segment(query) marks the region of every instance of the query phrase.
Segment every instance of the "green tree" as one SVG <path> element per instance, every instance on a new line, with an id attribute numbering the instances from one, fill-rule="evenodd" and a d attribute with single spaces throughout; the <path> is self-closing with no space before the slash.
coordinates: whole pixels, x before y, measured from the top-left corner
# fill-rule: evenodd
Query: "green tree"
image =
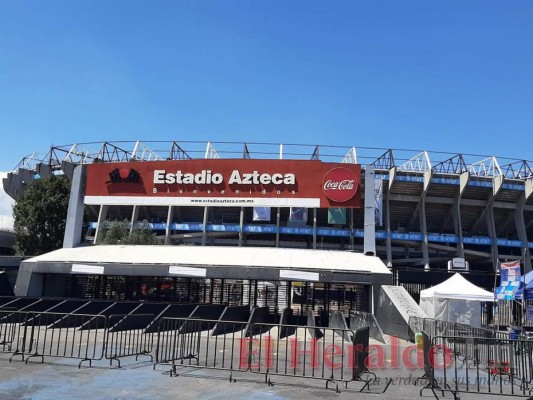
<path id="1" fill-rule="evenodd" d="M 153 245 L 157 244 L 157 238 L 155 233 L 150 227 L 147 221 L 135 224 L 130 233 L 130 222 L 126 220 L 122 221 L 105 221 L 99 234 L 98 245 L 115 245 L 119 244 L 124 245 Z"/>
<path id="2" fill-rule="evenodd" d="M 61 248 L 63 243 L 70 190 L 70 180 L 64 176 L 51 176 L 51 177 L 33 180 L 18 199 L 13 207 L 14 223 L 14 230 L 16 235 L 15 250 L 18 255 L 27 256 L 35 256 Z"/>

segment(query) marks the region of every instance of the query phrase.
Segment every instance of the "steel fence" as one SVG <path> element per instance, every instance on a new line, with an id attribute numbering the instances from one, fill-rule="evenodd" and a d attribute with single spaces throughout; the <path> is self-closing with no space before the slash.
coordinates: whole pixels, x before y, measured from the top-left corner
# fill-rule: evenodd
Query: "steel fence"
<path id="1" fill-rule="evenodd" d="M 272 376 L 282 376 L 294 378 L 320 379 L 326 382 L 326 387 L 332 384 L 338 393 L 340 384 L 347 386 L 349 382 L 360 381 L 364 383 L 360 391 L 367 389 L 376 377 L 367 367 L 370 335 L 368 327 L 357 330 L 343 329 L 268 323 L 253 323 L 184 318 L 161 318 L 159 325 L 155 355 L 156 364 L 169 364 L 171 376 L 178 376 L 180 367 L 204 368 L 229 371 L 229 380 L 234 383 L 234 374 L 248 372 L 265 375 L 265 383 L 272 385 Z"/>
<path id="2" fill-rule="evenodd" d="M 203 368 L 230 371 L 230 381 L 234 382 L 233 373 L 238 372 L 244 372 L 249 370 L 249 363 L 245 356 L 246 349 L 241 348 L 248 324 L 244 322 L 208 320 L 185 318 L 162 318 L 159 323 L 156 352 L 156 364 L 171 364 L 171 376 L 177 376 L 179 366 L 193 366 L 197 368 Z M 210 330 L 216 325 L 219 335 L 210 336 Z"/>
<path id="3" fill-rule="evenodd" d="M 43 363 L 45 357 L 71 358 L 80 360 L 79 367 L 86 360 L 92 366 L 92 361 L 101 360 L 104 354 L 105 343 L 106 317 L 86 314 L 66 314 L 46 312 L 0 311 L 0 331 L 4 333 L 2 341 L 4 352 L 7 347 L 12 353 L 10 363 L 15 356 L 21 356 L 22 360 L 27 362 L 34 357 L 40 357 Z M 60 319 L 67 319 L 70 323 L 68 328 L 53 328 L 53 323 Z M 91 320 L 95 321 L 93 326 L 83 331 L 76 328 Z"/>
<path id="4" fill-rule="evenodd" d="M 154 314 L 114 314 L 109 316 L 107 321 L 108 327 L 106 334 L 105 358 L 110 360 L 110 365 L 112 365 L 113 361 L 117 361 L 119 369 L 121 366 L 120 358 L 125 357 L 134 356 L 137 361 L 139 356 L 148 356 L 152 362 L 154 360 L 152 355 L 154 344 L 154 333 L 145 329 L 154 319 Z"/>
<path id="5" fill-rule="evenodd" d="M 426 386 L 420 390 L 420 397 L 425 390 L 431 390 L 434 396 L 438 399 L 437 393 L 451 392 L 457 400 L 459 393 L 474 393 L 482 395 L 490 395 L 524 397 L 531 397 L 533 389 L 533 341 L 520 339 L 516 340 L 497 338 L 490 338 L 455 336 L 437 336 L 427 341 L 431 345 L 424 345 L 424 364 L 428 380 Z"/>

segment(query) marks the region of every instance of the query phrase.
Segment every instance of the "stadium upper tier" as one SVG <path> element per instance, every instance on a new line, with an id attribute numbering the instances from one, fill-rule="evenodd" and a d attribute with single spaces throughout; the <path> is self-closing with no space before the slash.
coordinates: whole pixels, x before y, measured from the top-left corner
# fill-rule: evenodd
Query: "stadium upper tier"
<path id="1" fill-rule="evenodd" d="M 372 169 L 381 191 L 375 195 L 377 209 L 383 213 L 376 221 L 376 251 L 381 258 L 392 265 L 411 266 L 423 265 L 442 266 L 452 257 L 462 257 L 470 261 L 471 266 L 494 267 L 500 259 L 517 259 L 522 257 L 530 264 L 530 249 L 533 245 L 533 162 L 501 157 L 414 150 L 340 146 L 287 144 L 183 141 L 161 142 L 123 142 L 84 143 L 53 147 L 44 155 L 33 154 L 24 158 L 3 182 L 5 191 L 15 199 L 32 179 L 62 173 L 72 178 L 74 168 L 80 164 L 139 161 L 207 159 L 277 159 L 316 160 L 357 164 L 362 166 L 361 188 L 359 192 L 364 198 L 365 173 Z M 278 223 L 264 232 L 254 229 L 253 219 L 245 214 L 244 223 L 240 222 L 237 207 L 226 207 L 226 211 L 217 209 L 210 218 L 206 232 L 220 232 L 219 225 L 225 227 L 226 242 L 231 233 L 240 231 L 262 240 L 269 234 L 275 233 L 310 246 L 310 236 L 316 246 L 316 236 L 320 236 L 320 247 L 359 248 L 365 227 L 364 208 L 355 209 L 345 225 L 328 226 L 327 210 L 317 210 L 314 215 L 310 212 L 308 223 L 293 232 L 290 226 Z M 188 207 L 178 220 L 174 219 L 168 228 L 165 207 L 148 206 L 139 213 L 139 220 L 148 219 L 157 231 L 193 231 L 199 228 L 193 224 L 203 224 L 202 215 Z M 108 218 L 129 218 L 132 214 L 128 206 L 116 206 L 109 210 Z M 95 222 L 99 211 L 88 205 L 92 220 L 86 222 Z"/>

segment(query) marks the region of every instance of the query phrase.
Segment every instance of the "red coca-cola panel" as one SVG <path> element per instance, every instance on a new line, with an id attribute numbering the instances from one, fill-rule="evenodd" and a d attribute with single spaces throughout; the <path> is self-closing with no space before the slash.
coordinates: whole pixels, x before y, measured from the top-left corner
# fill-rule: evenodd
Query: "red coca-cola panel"
<path id="1" fill-rule="evenodd" d="M 344 207 L 351 208 L 360 207 L 361 200 L 359 191 L 361 168 L 355 164 L 325 163 L 318 160 L 266 160 L 214 159 L 196 159 L 190 160 L 152 161 L 121 163 L 95 163 L 87 166 L 86 196 L 102 198 L 101 196 L 146 197 L 149 205 L 149 198 L 180 198 L 223 198 L 288 199 L 284 204 L 291 205 L 291 199 L 319 199 L 320 207 Z"/>
<path id="2" fill-rule="evenodd" d="M 328 199 L 335 202 L 342 203 L 346 202 L 353 198 L 357 192 L 359 181 L 355 172 L 345 167 L 337 167 L 330 170 L 324 175 L 323 182 L 323 190 Z"/>

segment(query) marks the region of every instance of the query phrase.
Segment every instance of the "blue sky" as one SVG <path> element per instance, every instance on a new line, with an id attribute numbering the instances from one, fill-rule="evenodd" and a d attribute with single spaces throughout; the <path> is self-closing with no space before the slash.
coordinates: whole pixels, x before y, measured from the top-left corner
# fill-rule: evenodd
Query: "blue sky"
<path id="1" fill-rule="evenodd" d="M 436 150 L 505 156 L 532 160 L 533 128 L 533 7 L 532 1 L 277 1 L 81 1 L 41 1 L 7 0 L 0 2 L 0 138 L 0 171 L 11 170 L 23 156 L 34 151 L 46 152 L 50 145 L 105 140 L 195 140 L 302 143 Z"/>

